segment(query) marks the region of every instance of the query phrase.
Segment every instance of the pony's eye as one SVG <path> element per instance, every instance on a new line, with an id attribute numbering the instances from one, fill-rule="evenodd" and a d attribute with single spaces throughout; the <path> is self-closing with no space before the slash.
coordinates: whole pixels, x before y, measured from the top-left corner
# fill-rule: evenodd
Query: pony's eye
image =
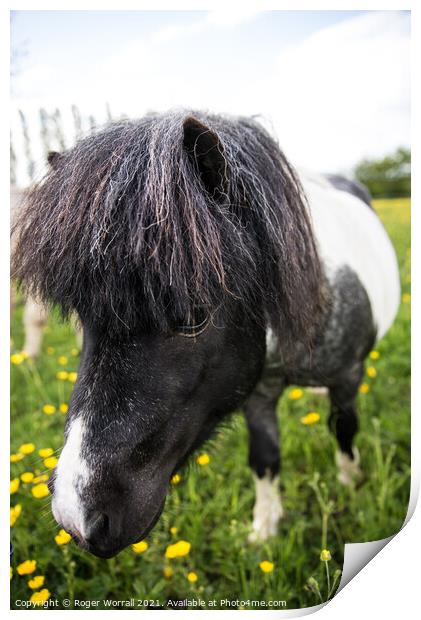
<path id="1" fill-rule="evenodd" d="M 186 320 L 184 324 L 183 323 L 178 325 L 174 328 L 174 332 L 178 335 L 185 337 L 195 338 L 202 334 L 207 328 L 210 322 L 210 315 L 203 309 L 198 309 L 195 313 L 193 320 L 189 321 Z"/>

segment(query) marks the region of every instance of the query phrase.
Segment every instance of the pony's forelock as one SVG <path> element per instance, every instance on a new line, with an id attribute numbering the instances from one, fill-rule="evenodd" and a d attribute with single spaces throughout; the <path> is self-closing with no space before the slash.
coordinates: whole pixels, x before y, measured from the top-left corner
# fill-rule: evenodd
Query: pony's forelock
<path id="1" fill-rule="evenodd" d="M 249 119 L 236 119 L 194 112 L 178 111 L 114 124 L 78 142 L 75 147 L 55 158 L 54 165 L 43 180 L 31 190 L 14 229 L 16 240 L 11 270 L 28 292 L 46 302 L 58 304 L 65 315 L 75 310 L 93 325 L 101 325 L 111 333 L 156 329 L 165 332 L 177 325 L 194 323 L 198 308 L 212 314 L 217 308 L 228 324 L 233 316 L 233 306 L 240 307 L 248 318 L 269 324 L 283 341 L 304 337 L 320 315 L 323 305 L 322 272 L 301 187 L 291 167 L 274 141 L 258 123 Z M 200 159 L 196 146 L 206 132 L 208 140 L 216 140 L 214 152 L 207 147 Z M 218 187 L 208 187 L 212 165 L 225 172 Z M 191 149 L 186 147 L 186 119 L 192 120 L 195 139 Z"/>

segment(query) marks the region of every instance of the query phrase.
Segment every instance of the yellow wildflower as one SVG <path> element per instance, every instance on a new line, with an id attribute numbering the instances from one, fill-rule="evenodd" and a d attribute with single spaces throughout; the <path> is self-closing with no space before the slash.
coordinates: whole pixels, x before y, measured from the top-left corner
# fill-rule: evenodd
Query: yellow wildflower
<path id="1" fill-rule="evenodd" d="M 10 358 L 12 364 L 16 365 L 20 365 L 25 359 L 25 357 L 21 354 L 23 353 L 14 353 L 16 354 L 12 354 Z"/>
<path id="2" fill-rule="evenodd" d="M 22 575 L 32 574 L 36 569 L 37 564 L 36 560 L 27 560 L 17 566 L 17 571 L 19 575 L 24 576 Z"/>
<path id="3" fill-rule="evenodd" d="M 30 602 L 34 603 L 35 604 L 41 604 L 46 601 L 50 598 L 51 594 L 48 589 L 45 588 L 37 592 L 34 592 L 30 598 Z"/>
<path id="4" fill-rule="evenodd" d="M 13 569 L 10 565 L 10 580 L 12 579 L 13 575 Z"/>
<path id="5" fill-rule="evenodd" d="M 77 379 L 77 372 L 69 372 L 68 379 L 71 383 L 75 383 Z"/>
<path id="6" fill-rule="evenodd" d="M 170 529 L 170 533 L 173 535 L 176 535 L 178 531 L 178 528 L 176 526 L 172 526 Z"/>
<path id="7" fill-rule="evenodd" d="M 18 450 L 21 453 L 25 455 L 28 455 L 32 453 L 35 449 L 35 445 L 32 443 L 25 443 L 27 444 L 22 444 Z"/>
<path id="8" fill-rule="evenodd" d="M 60 365 L 65 366 L 68 362 L 68 358 L 65 356 L 60 356 L 57 361 Z"/>
<path id="9" fill-rule="evenodd" d="M 288 397 L 291 400 L 296 400 L 300 399 L 303 395 L 303 390 L 299 388 L 295 388 L 289 392 Z"/>
<path id="10" fill-rule="evenodd" d="M 42 474 L 40 475 L 35 477 L 32 482 L 34 483 L 32 484 L 39 484 L 39 483 L 47 481 L 49 478 L 50 477 L 46 474 Z"/>
<path id="11" fill-rule="evenodd" d="M 20 481 L 19 478 L 15 478 L 10 481 L 10 493 L 11 495 L 16 493 L 18 490 L 20 485 Z"/>
<path id="12" fill-rule="evenodd" d="M 48 415 L 51 415 L 55 413 L 56 409 L 55 405 L 47 404 L 43 406 L 43 412 Z"/>
<path id="13" fill-rule="evenodd" d="M 208 454 L 204 453 L 204 454 L 199 455 L 196 460 L 197 464 L 202 466 L 206 465 L 210 462 L 210 458 Z"/>
<path id="14" fill-rule="evenodd" d="M 362 383 L 359 388 L 359 392 L 363 394 L 367 394 L 368 393 L 370 388 L 368 384 L 366 383 Z"/>
<path id="15" fill-rule="evenodd" d="M 331 554 L 329 550 L 325 549 L 323 549 L 320 554 L 320 560 L 326 562 L 331 560 Z"/>
<path id="16" fill-rule="evenodd" d="M 402 302 L 405 303 L 409 303 L 411 300 L 411 295 L 407 293 L 404 293 L 402 296 Z"/>
<path id="17" fill-rule="evenodd" d="M 48 348 L 47 346 L 47 354 L 50 355 L 54 354 L 55 350 L 54 347 L 49 346 Z"/>
<path id="18" fill-rule="evenodd" d="M 28 580 L 28 584 L 29 588 L 35 590 L 43 586 L 44 585 L 45 577 L 41 575 L 37 575 L 32 578 L 33 579 Z"/>
<path id="19" fill-rule="evenodd" d="M 49 494 L 49 490 L 47 484 L 43 483 L 39 483 L 32 487 L 32 494 L 35 498 L 39 499 L 47 497 Z"/>
<path id="20" fill-rule="evenodd" d="M 372 350 L 369 355 L 370 359 L 375 360 L 379 359 L 380 355 L 380 353 L 376 350 Z"/>
<path id="21" fill-rule="evenodd" d="M 70 374 L 66 371 L 58 371 L 56 374 L 56 378 L 59 380 L 67 380 L 69 375 Z"/>
<path id="22" fill-rule="evenodd" d="M 177 473 L 173 475 L 170 481 L 172 483 L 170 484 L 176 485 L 180 483 L 181 479 L 181 475 Z"/>
<path id="23" fill-rule="evenodd" d="M 164 566 L 163 571 L 163 575 L 165 579 L 170 579 L 173 575 L 174 574 L 173 569 L 169 566 Z"/>
<path id="24" fill-rule="evenodd" d="M 23 459 L 24 458 L 24 454 L 20 453 L 14 453 L 16 454 L 11 454 L 10 458 L 10 462 L 15 463 L 13 462 L 17 462 Z"/>
<path id="25" fill-rule="evenodd" d="M 308 414 L 303 417 L 301 417 L 301 423 L 304 425 L 311 425 L 317 423 L 320 419 L 320 414 L 316 412 L 309 412 Z"/>
<path id="26" fill-rule="evenodd" d="M 263 573 L 268 573 L 272 572 L 274 568 L 274 564 L 271 562 L 267 560 L 263 560 L 265 561 L 260 562 L 259 566 Z"/>
<path id="27" fill-rule="evenodd" d="M 53 469 L 56 467 L 58 460 L 55 456 L 50 456 L 52 457 L 45 458 L 43 462 L 46 468 L 47 467 L 49 469 Z"/>
<path id="28" fill-rule="evenodd" d="M 59 407 L 61 413 L 66 414 L 68 410 L 68 404 L 64 403 L 61 403 Z"/>
<path id="29" fill-rule="evenodd" d="M 145 552 L 148 548 L 148 543 L 145 541 L 143 540 L 139 542 L 131 545 L 132 550 L 136 553 L 139 554 Z"/>
<path id="30" fill-rule="evenodd" d="M 72 348 L 71 351 L 71 355 L 74 356 L 78 356 L 79 354 L 79 349 L 77 348 Z"/>
<path id="31" fill-rule="evenodd" d="M 63 529 L 61 529 L 54 539 L 55 539 L 56 544 L 60 546 L 69 543 L 71 539 L 71 535 L 68 533 Z"/>
<path id="32" fill-rule="evenodd" d="M 52 448 L 43 448 L 38 451 L 39 456 L 43 458 L 46 458 L 52 455 L 53 455 L 54 451 Z"/>
<path id="33" fill-rule="evenodd" d="M 372 378 L 376 377 L 377 373 L 376 369 L 372 366 L 368 367 L 367 367 L 366 371 L 368 376 L 371 378 Z"/>
<path id="34" fill-rule="evenodd" d="M 16 504 L 15 506 L 10 508 L 10 527 L 14 526 L 21 513 L 22 509 L 22 508 L 21 504 Z"/>
<path id="35" fill-rule="evenodd" d="M 195 583 L 198 579 L 198 575 L 194 572 L 192 571 L 187 574 L 187 578 L 190 583 Z"/>
<path id="36" fill-rule="evenodd" d="M 165 553 L 165 557 L 172 559 L 178 557 L 182 557 L 186 555 L 190 552 L 191 546 L 189 542 L 182 540 L 178 541 L 178 542 L 168 546 Z"/>
<path id="37" fill-rule="evenodd" d="M 31 472 L 24 472 L 20 477 L 23 483 L 28 483 L 32 482 L 34 478 L 34 474 Z"/>

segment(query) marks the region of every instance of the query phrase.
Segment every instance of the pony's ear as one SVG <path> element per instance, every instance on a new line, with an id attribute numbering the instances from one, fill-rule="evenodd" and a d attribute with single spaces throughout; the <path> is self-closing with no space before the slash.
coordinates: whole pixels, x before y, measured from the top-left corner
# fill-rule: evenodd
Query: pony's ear
<path id="1" fill-rule="evenodd" d="M 222 145 L 216 133 L 214 132 L 194 117 L 190 116 L 185 119 L 183 124 L 184 136 L 184 147 L 192 160 L 198 171 L 202 181 L 207 191 L 217 197 L 228 192 L 228 168 Z"/>
<path id="2" fill-rule="evenodd" d="M 50 151 L 47 156 L 47 160 L 49 164 L 53 170 L 57 170 L 61 161 L 63 157 L 61 153 L 53 151 Z"/>

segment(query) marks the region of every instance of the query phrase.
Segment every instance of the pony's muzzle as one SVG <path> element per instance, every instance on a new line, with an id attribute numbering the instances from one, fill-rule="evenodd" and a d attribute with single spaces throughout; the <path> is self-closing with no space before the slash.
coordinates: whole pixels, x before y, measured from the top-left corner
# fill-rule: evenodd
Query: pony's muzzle
<path id="1" fill-rule="evenodd" d="M 95 511 L 91 511 L 85 516 L 84 525 L 84 542 L 92 553 L 101 557 L 109 557 L 115 554 L 117 550 L 121 547 L 121 542 L 120 538 L 121 530 L 120 524 L 118 519 L 103 512 Z"/>

